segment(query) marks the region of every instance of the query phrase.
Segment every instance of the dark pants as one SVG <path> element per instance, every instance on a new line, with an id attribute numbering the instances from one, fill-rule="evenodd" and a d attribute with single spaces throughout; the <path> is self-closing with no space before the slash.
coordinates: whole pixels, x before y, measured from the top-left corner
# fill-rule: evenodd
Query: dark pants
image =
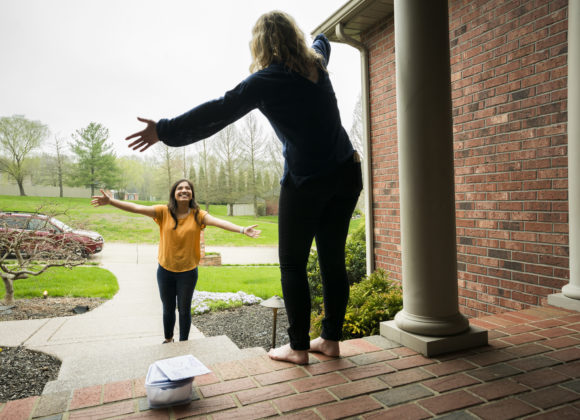
<path id="1" fill-rule="evenodd" d="M 169 339 L 173 337 L 176 318 L 175 312 L 177 303 L 179 315 L 180 341 L 184 341 L 188 340 L 191 324 L 191 304 L 194 291 L 198 277 L 198 268 L 184 272 L 171 272 L 158 265 L 157 276 L 157 280 L 161 299 L 163 306 L 163 322 L 165 339 Z"/>
<path id="2" fill-rule="evenodd" d="M 279 204 L 279 253 L 282 287 L 289 324 L 288 333 L 292 350 L 309 350 L 309 339 L 311 303 L 306 268 L 313 238 L 316 242 L 323 285 L 323 295 L 325 312 L 321 336 L 326 339 L 338 341 L 342 338 L 342 328 L 349 295 L 349 287 L 345 264 L 345 246 L 350 220 L 362 187 L 361 163 L 350 160 L 338 168 L 334 173 L 308 182 L 297 188 L 288 175 L 282 185 Z"/>

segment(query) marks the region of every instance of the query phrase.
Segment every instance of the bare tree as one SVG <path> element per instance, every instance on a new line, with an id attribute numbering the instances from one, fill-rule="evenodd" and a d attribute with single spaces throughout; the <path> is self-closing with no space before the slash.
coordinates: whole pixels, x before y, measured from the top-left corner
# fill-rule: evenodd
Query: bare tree
<path id="1" fill-rule="evenodd" d="M 175 165 L 176 150 L 160 142 L 161 149 L 159 154 L 161 162 L 161 167 L 166 176 L 167 191 L 169 191 L 171 187 L 173 180 L 174 174 L 173 169 Z"/>
<path id="2" fill-rule="evenodd" d="M 71 241 L 64 235 L 51 235 L 47 234 L 48 219 L 41 219 L 31 215 L 23 218 L 22 225 L 16 226 L 5 217 L 0 218 L 0 273 L 5 289 L 5 304 L 14 304 L 14 281 L 37 276 L 54 267 L 65 267 L 69 268 L 86 263 L 86 258 L 78 242 Z"/>
<path id="3" fill-rule="evenodd" d="M 24 179 L 28 172 L 26 156 L 41 144 L 48 135 L 48 128 L 38 121 L 31 121 L 19 115 L 10 117 L 4 117 L 0 118 L 0 151 L 2 151 L 8 156 L 0 156 L 0 172 L 5 172 L 17 182 L 21 196 L 26 196 L 23 185 Z"/>
<path id="4" fill-rule="evenodd" d="M 359 153 L 362 157 L 364 149 L 363 148 L 363 132 L 362 109 L 362 101 L 360 94 L 355 105 L 353 112 L 353 118 L 351 127 L 349 132 L 349 136 L 354 147 Z"/>
<path id="5" fill-rule="evenodd" d="M 268 163 L 268 167 L 273 170 L 278 179 L 282 178 L 284 164 L 283 162 L 282 145 L 279 139 L 272 133 L 268 138 L 266 146 L 266 154 Z"/>
<path id="6" fill-rule="evenodd" d="M 254 113 L 252 112 L 245 117 L 243 121 L 241 140 L 242 149 L 243 149 L 249 165 L 248 180 L 248 186 L 253 197 L 254 215 L 258 216 L 258 205 L 257 201 L 259 190 L 257 183 L 257 164 L 264 154 L 264 140 L 263 131 Z"/>
<path id="7" fill-rule="evenodd" d="M 225 185 L 220 185 L 220 187 L 225 187 L 224 196 L 225 199 L 228 204 L 233 204 L 236 198 L 236 193 L 233 189 L 235 173 L 239 165 L 240 143 L 240 138 L 239 133 L 235 125 L 230 124 L 219 132 L 216 136 L 215 141 L 215 150 L 221 163 L 224 165 L 225 177 Z"/>
<path id="8" fill-rule="evenodd" d="M 63 151 L 65 144 L 64 140 L 55 135 L 54 143 L 56 170 L 59 188 L 59 196 L 63 198 L 64 167 L 64 161 L 65 157 Z"/>

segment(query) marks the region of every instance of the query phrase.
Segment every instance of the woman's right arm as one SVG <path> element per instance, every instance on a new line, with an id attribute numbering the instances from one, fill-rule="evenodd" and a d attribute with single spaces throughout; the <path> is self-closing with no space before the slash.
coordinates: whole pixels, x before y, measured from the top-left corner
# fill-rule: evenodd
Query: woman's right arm
<path id="1" fill-rule="evenodd" d="M 115 199 L 108 193 L 101 189 L 102 196 L 93 196 L 91 202 L 93 206 L 97 207 L 109 204 L 115 207 L 125 211 L 140 214 L 154 218 L 155 216 L 155 210 L 153 206 L 147 206 L 121 200 Z"/>

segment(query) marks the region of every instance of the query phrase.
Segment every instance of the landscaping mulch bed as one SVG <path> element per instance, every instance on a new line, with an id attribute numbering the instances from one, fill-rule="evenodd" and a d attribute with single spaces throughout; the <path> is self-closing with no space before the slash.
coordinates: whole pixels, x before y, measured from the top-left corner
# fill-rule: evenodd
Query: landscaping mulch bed
<path id="1" fill-rule="evenodd" d="M 29 350 L 23 347 L 4 347 L 0 353 L 0 402 L 41 395 L 46 383 L 57 378 L 61 363 L 58 359 L 47 354 Z M 192 323 L 206 336 L 227 335 L 239 348 L 262 347 L 266 350 L 270 348 L 272 340 L 273 310 L 256 304 L 232 309 L 193 316 Z M 92 298 L 49 298 L 45 299 L 31 299 L 17 300 L 14 308 L 7 310 L 0 310 L 0 321 L 48 318 L 75 315 L 74 308 L 87 306 L 92 310 L 107 300 Z M 276 346 L 288 343 L 286 330 L 288 326 L 285 310 L 281 309 L 277 311 Z"/>

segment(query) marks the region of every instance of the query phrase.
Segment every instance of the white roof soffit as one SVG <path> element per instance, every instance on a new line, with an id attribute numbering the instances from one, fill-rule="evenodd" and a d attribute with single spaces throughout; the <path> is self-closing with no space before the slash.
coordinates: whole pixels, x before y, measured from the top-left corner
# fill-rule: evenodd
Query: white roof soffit
<path id="1" fill-rule="evenodd" d="M 344 34 L 360 42 L 361 38 L 360 35 L 372 27 L 378 22 L 393 14 L 394 12 L 394 0 L 350 0 L 329 17 L 329 18 L 312 31 L 313 36 L 324 33 L 330 41 L 336 42 L 340 42 L 335 32 L 337 24 L 343 23 Z"/>

